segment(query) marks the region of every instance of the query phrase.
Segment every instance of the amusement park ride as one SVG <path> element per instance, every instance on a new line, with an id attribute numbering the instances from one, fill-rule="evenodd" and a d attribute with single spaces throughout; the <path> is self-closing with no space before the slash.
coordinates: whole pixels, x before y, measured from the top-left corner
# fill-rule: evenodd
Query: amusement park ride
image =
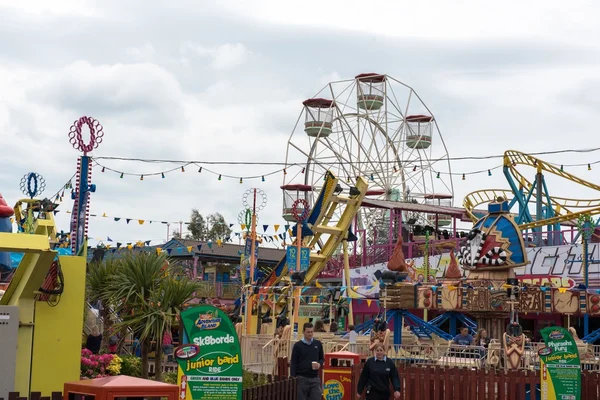
<path id="1" fill-rule="evenodd" d="M 363 207 L 346 211 L 355 213 L 346 224 L 354 253 L 363 256 L 378 244 L 389 245 L 386 262 L 392 257 L 392 250 L 400 254 L 402 268 L 378 274 L 383 317 L 393 323 L 395 345 L 401 343 L 403 326 L 409 325 L 413 333 L 420 336 L 436 335 L 449 340 L 450 336 L 438 327 L 448 319 L 453 327 L 459 322 L 473 329 L 484 327 L 495 337 L 501 337 L 505 330 L 504 321 L 508 319 L 515 325 L 517 313 L 584 315 L 584 341 L 592 342 L 600 337 L 600 332 L 589 333 L 589 317 L 600 314 L 600 297 L 596 290 L 588 288 L 587 273 L 589 261 L 586 252 L 583 258 L 585 282 L 570 290 L 550 286 L 522 285 L 515 277 L 515 269 L 528 266 L 527 248 L 566 244 L 561 225 L 580 225 L 580 233 L 570 241 L 578 240 L 582 232 L 584 250 L 597 224 L 590 217 L 600 213 L 600 199 L 580 200 L 550 195 L 545 174 L 550 174 L 597 191 L 600 187 L 566 172 L 560 167 L 521 152 L 509 150 L 505 153 L 503 170 L 510 190 L 481 190 L 468 194 L 464 200 L 464 209 L 452 208 L 453 189 L 448 154 L 434 117 L 411 88 L 386 75 L 360 74 L 353 80 L 331 83 L 314 97 L 303 102 L 304 132 L 293 132 L 288 143 L 286 164 L 304 166 L 298 175 L 285 174 L 282 188 L 284 196 L 283 218 L 293 222 L 293 203 L 303 198 L 314 208 L 305 224 L 308 232 L 321 222 L 317 220 L 330 177 L 338 176 L 338 191 L 350 186 L 350 193 L 357 178 L 363 178 L 368 187 L 364 192 Z M 411 243 L 402 243 L 403 230 L 417 224 L 432 226 L 434 232 L 445 226 L 453 230 L 453 238 L 446 243 L 435 243 L 436 248 L 457 251 L 460 265 L 457 280 L 437 283 L 435 275 L 419 283 L 411 263 L 405 261 L 403 251 Z M 338 252 L 319 252 L 319 238 L 312 237 L 307 243 L 311 250 L 311 265 L 304 275 L 295 274 L 285 283 L 280 283 L 285 274 L 285 257 L 265 280 L 259 283 L 262 292 L 290 293 L 293 285 L 310 285 L 321 271 L 330 256 L 339 256 Z M 268 315 L 273 311 L 284 314 L 293 308 L 281 295 L 282 303 L 264 302 L 261 315 Z M 476 224 L 467 236 L 459 239 L 456 231 L 457 215 Z M 442 312 L 439 316 L 428 322 L 411 314 L 414 309 Z M 353 295 L 348 276 L 348 245 L 342 251 L 346 291 Z M 535 175 L 530 181 L 522 171 L 523 167 L 534 167 Z M 355 328 L 368 333 L 374 323 L 370 321 Z M 425 270 L 429 270 L 427 238 L 425 245 Z M 335 210 L 324 223 L 339 219 Z M 510 332 L 518 337 L 519 330 L 514 325 Z M 384 204 L 386 208 L 372 208 L 373 204 Z M 397 99 L 407 100 L 401 106 Z M 476 323 L 464 314 L 475 317 Z M 441 146 L 434 150 L 436 140 Z M 321 98 L 330 93 L 331 99 Z M 440 195 L 439 188 L 447 192 Z M 405 280 L 411 274 L 412 281 Z"/>
<path id="2" fill-rule="evenodd" d="M 75 199 L 72 224 L 72 255 L 61 255 L 54 219 L 55 205 L 51 199 L 35 199 L 42 193 L 45 186 L 43 178 L 39 174 L 29 173 L 22 179 L 21 188 L 28 197 L 17 202 L 14 208 L 14 217 L 19 233 L 12 233 L 12 223 L 4 224 L 0 237 L 0 252 L 23 253 L 22 258 L 0 300 L 0 330 L 2 338 L 0 365 L 0 397 L 7 397 L 9 392 L 17 391 L 24 395 L 34 392 L 48 393 L 62 391 L 64 382 L 78 380 L 80 375 L 81 339 L 83 320 L 73 316 L 80 316 L 84 305 L 87 243 L 87 224 L 89 193 L 95 192 L 95 186 L 90 184 L 90 160 L 87 154 L 99 144 L 103 135 L 101 125 L 92 118 L 82 117 L 74 123 L 69 134 L 71 145 L 84 154 L 78 159 L 77 184 L 72 195 Z M 0 196 L 0 218 L 8 219 L 13 215 Z M 82 140 L 81 129 L 85 124 L 90 128 L 90 141 L 86 145 Z"/>

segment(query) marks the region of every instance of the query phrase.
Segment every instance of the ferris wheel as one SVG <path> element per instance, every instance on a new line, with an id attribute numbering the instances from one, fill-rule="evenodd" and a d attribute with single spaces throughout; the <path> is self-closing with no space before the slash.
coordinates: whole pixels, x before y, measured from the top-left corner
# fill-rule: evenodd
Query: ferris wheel
<path id="1" fill-rule="evenodd" d="M 284 192 L 284 219 L 292 221 L 288 208 L 297 197 L 306 198 L 312 205 L 321 190 L 326 172 L 331 171 L 347 189 L 353 186 L 357 176 L 363 176 L 370 184 L 366 199 L 388 200 L 447 206 L 451 206 L 454 193 L 448 152 L 434 116 L 411 87 L 387 75 L 367 73 L 358 75 L 353 79 L 329 83 L 313 97 L 303 102 L 303 108 L 288 142 L 286 154 L 286 171 L 282 188 Z M 368 229 L 385 223 L 387 212 L 363 207 L 357 217 L 356 229 Z M 421 218 L 420 224 L 433 225 L 431 216 L 419 214 L 409 216 Z M 448 225 L 451 220 L 439 218 L 438 226 Z"/>

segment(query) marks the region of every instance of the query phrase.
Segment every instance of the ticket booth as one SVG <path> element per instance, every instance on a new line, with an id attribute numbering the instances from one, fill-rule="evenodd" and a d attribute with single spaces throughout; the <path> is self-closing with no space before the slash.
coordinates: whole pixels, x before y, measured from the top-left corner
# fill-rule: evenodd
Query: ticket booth
<path id="1" fill-rule="evenodd" d="M 323 373 L 323 398 L 326 400 L 356 400 L 356 395 L 359 375 L 354 376 L 356 368 L 354 366 L 360 364 L 361 355 L 346 351 L 339 351 L 325 354 Z"/>

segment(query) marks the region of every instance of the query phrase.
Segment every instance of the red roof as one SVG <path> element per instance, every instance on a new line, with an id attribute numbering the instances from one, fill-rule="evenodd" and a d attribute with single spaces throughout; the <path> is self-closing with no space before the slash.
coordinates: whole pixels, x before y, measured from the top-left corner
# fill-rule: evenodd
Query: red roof
<path id="1" fill-rule="evenodd" d="M 434 119 L 433 118 L 432 116 L 424 115 L 408 115 L 410 116 L 406 116 L 405 120 L 409 122 L 430 122 Z"/>
<path id="2" fill-rule="evenodd" d="M 304 106 L 318 108 L 331 108 L 334 104 L 335 103 L 331 100 L 322 98 L 312 98 L 304 101 L 303 104 Z"/>
<path id="3" fill-rule="evenodd" d="M 385 81 L 386 77 L 387 76 L 375 73 L 363 73 L 356 76 L 354 78 L 362 82 L 381 82 Z"/>

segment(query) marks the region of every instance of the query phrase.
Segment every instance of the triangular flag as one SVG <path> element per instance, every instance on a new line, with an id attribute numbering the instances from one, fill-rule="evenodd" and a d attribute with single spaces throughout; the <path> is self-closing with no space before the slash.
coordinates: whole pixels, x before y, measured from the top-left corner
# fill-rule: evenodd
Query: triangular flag
<path id="1" fill-rule="evenodd" d="M 193 246 L 188 246 L 187 248 L 188 252 L 190 252 L 191 254 Z"/>
<path id="2" fill-rule="evenodd" d="M 129 222 L 132 220 L 130 219 L 126 219 L 126 223 L 129 224 Z"/>
<path id="3" fill-rule="evenodd" d="M 241 229 L 242 231 L 246 229 L 246 224 L 241 224 Z"/>
<path id="4" fill-rule="evenodd" d="M 148 246 L 150 245 L 151 241 L 152 240 L 148 240 L 144 242 L 146 243 L 145 244 Z"/>
<path id="5" fill-rule="evenodd" d="M 15 220 L 13 219 L 15 218 L 10 218 L 10 223 L 13 224 Z"/>
<path id="6" fill-rule="evenodd" d="M 207 246 L 208 245 L 211 250 L 212 248 L 212 244 L 214 243 L 210 242 L 207 242 Z"/>
<path id="7" fill-rule="evenodd" d="M 317 302 L 317 296 L 312 296 L 312 302 L 315 303 Z"/>
<path id="8" fill-rule="evenodd" d="M 131 250 L 133 247 L 131 244 L 128 244 L 127 247 L 127 249 Z"/>
<path id="9" fill-rule="evenodd" d="M 172 250 L 173 249 L 167 249 L 167 253 L 170 255 Z"/>
<path id="10" fill-rule="evenodd" d="M 107 217 L 106 213 L 103 213 L 102 217 Z"/>
<path id="11" fill-rule="evenodd" d="M 161 254 L 162 250 L 163 249 L 159 247 L 157 248 L 156 249 L 157 254 Z"/>
<path id="12" fill-rule="evenodd" d="M 138 222 L 140 225 L 144 224 L 145 221 L 143 220 L 138 220 Z"/>
<path id="13" fill-rule="evenodd" d="M 286 231 L 288 231 L 290 227 L 290 225 L 284 225 Z"/>
<path id="14" fill-rule="evenodd" d="M 217 242 L 218 247 L 221 247 L 222 245 L 222 241 L 221 239 L 217 239 L 216 244 Z"/>
<path id="15" fill-rule="evenodd" d="M 275 232 L 277 232 L 280 226 L 281 225 L 275 224 L 274 227 Z"/>
<path id="16" fill-rule="evenodd" d="M 234 225 L 235 224 L 229 224 L 229 228 L 232 228 Z"/>
<path id="17" fill-rule="evenodd" d="M 324 287 L 320 284 L 318 280 L 315 281 L 315 286 L 318 288 L 322 288 Z"/>
<path id="18" fill-rule="evenodd" d="M 114 217 L 114 219 L 113 217 L 114 221 L 118 222 L 121 218 L 119 217 Z"/>
<path id="19" fill-rule="evenodd" d="M 200 252 L 202 248 L 202 244 L 201 244 L 197 245 L 198 252 L 199 250 Z"/>
<path id="20" fill-rule="evenodd" d="M 114 241 L 109 237 L 107 237 L 107 241 L 110 242 Z"/>
<path id="21" fill-rule="evenodd" d="M 265 233 L 266 232 L 269 226 L 270 225 L 263 225 L 263 229 Z"/>
<path id="22" fill-rule="evenodd" d="M 370 307 L 371 305 L 372 300 L 371 299 L 367 299 L 367 306 Z"/>

